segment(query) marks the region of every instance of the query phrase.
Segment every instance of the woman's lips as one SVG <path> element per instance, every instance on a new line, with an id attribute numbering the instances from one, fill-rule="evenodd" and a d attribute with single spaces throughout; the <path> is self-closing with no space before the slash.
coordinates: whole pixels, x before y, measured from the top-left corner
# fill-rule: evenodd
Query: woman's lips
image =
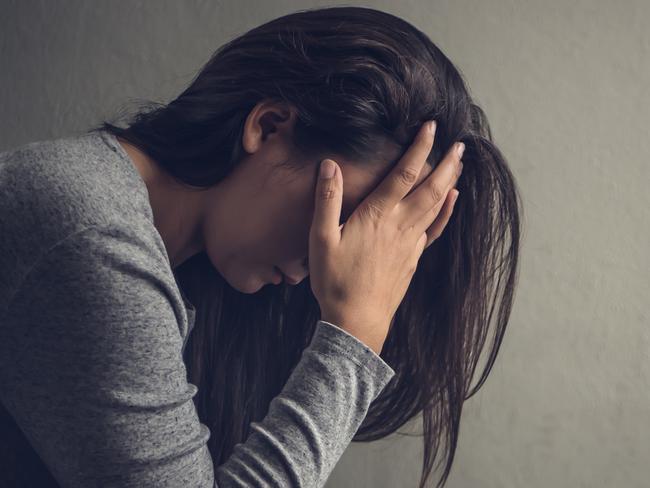
<path id="1" fill-rule="evenodd" d="M 299 281 L 294 280 L 286 275 L 279 267 L 275 266 L 275 270 L 278 272 L 282 279 L 281 283 L 282 282 L 284 282 L 289 284 L 294 285 L 299 283 Z"/>
<path id="2" fill-rule="evenodd" d="M 282 273 L 277 266 L 274 266 L 273 269 L 274 273 L 270 282 L 276 285 L 277 285 L 281 284 L 284 278 Z"/>

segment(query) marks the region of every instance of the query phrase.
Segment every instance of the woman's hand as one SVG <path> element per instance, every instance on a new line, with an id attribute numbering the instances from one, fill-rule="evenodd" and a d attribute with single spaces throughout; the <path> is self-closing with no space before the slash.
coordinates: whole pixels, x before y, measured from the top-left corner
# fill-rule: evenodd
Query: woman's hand
<path id="1" fill-rule="evenodd" d="M 441 234 L 451 215 L 458 191 L 453 188 L 459 176 L 462 163 L 454 145 L 439 165 L 413 192 L 409 194 L 433 146 L 435 126 L 430 132 L 426 122 L 421 128 L 414 142 L 393 169 L 379 185 L 355 210 L 344 225 L 339 225 L 342 202 L 343 183 L 340 168 L 331 160 L 324 160 L 321 165 L 332 164 L 335 170 L 334 176 L 328 179 L 319 178 L 316 186 L 314 214 L 309 239 L 309 265 L 311 288 L 321 308 L 321 319 L 333 323 L 359 339 L 379 354 L 388 333 L 390 323 L 407 290 L 423 250 Z"/>

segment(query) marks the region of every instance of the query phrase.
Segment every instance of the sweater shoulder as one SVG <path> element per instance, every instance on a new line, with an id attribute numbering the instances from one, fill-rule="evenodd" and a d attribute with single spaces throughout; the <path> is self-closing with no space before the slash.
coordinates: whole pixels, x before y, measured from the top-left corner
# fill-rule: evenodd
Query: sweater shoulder
<path id="1" fill-rule="evenodd" d="M 153 218 L 146 187 L 129 160 L 107 142 L 106 135 L 96 132 L 31 142 L 0 153 L 0 207 L 2 211 L 0 225 L 0 304 L 4 304 L 3 299 L 9 296 L 35 262 L 53 246 L 82 229 L 96 225 L 103 226 L 120 221 L 140 232 L 153 232 Z"/>

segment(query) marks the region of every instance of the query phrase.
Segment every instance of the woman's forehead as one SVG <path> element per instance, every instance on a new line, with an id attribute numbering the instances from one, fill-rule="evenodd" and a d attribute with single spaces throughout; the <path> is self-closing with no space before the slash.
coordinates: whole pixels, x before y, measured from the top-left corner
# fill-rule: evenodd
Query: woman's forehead
<path id="1" fill-rule="evenodd" d="M 347 220 L 349 216 L 366 197 L 373 192 L 386 177 L 390 177 L 390 173 L 395 169 L 395 166 L 387 166 L 376 171 L 369 170 L 368 166 L 363 166 L 356 164 L 346 164 L 344 163 L 339 165 L 343 178 L 343 202 L 341 215 L 343 220 Z M 413 191 L 432 173 L 433 169 L 430 164 L 425 163 L 421 169 L 417 179 L 409 193 Z M 376 164 L 373 169 L 377 168 Z"/>

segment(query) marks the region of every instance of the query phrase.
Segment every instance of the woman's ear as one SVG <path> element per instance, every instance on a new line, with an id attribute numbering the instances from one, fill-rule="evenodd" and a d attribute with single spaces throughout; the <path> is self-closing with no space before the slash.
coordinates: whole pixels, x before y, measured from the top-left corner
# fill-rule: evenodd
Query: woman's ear
<path id="1" fill-rule="evenodd" d="M 274 134 L 290 142 L 296 119 L 297 113 L 294 107 L 284 102 L 279 102 L 267 99 L 256 104 L 248 115 L 244 125 L 242 140 L 242 145 L 246 152 L 251 153 L 257 152 L 265 140 L 273 134 Z"/>

